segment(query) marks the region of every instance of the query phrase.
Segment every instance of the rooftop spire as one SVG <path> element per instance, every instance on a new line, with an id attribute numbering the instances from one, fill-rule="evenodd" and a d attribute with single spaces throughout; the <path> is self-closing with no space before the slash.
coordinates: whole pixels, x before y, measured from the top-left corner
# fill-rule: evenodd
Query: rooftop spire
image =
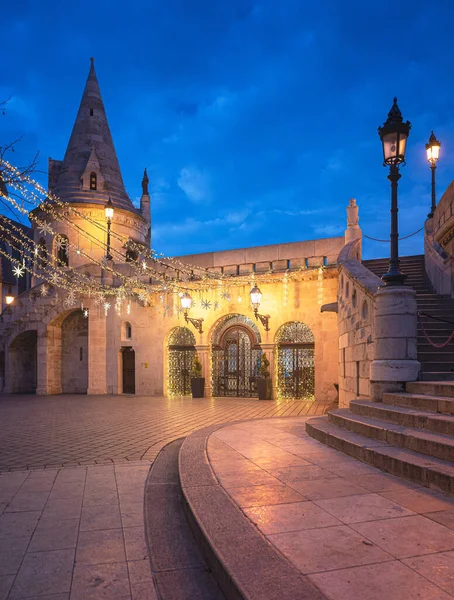
<path id="1" fill-rule="evenodd" d="M 90 58 L 90 68 L 78 112 L 58 178 L 53 192 L 64 201 L 95 203 L 105 203 L 110 196 L 115 207 L 137 212 L 127 194 L 124 185 L 99 86 L 94 65 L 94 58 Z M 86 170 L 95 172 L 97 176 L 95 189 L 88 183 L 89 175 Z"/>

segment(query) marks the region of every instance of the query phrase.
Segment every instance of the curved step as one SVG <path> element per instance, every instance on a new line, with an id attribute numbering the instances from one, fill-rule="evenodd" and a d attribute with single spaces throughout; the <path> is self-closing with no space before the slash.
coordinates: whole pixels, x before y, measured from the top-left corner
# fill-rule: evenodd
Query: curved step
<path id="1" fill-rule="evenodd" d="M 388 392 L 382 394 L 382 402 L 386 405 L 394 405 L 433 412 L 433 413 L 454 414 L 454 398 L 426 395 L 422 393 L 413 393 Z M 424 382 L 417 382 L 420 384 Z"/>
<path id="2" fill-rule="evenodd" d="M 184 600 L 188 598 L 209 598 L 215 600 L 220 600 L 224 598 L 198 547 L 184 514 L 178 482 L 178 454 L 183 441 L 180 439 L 169 444 L 163 448 L 154 462 L 146 483 L 145 492 L 145 527 L 153 579 L 161 600 Z"/>
<path id="3" fill-rule="evenodd" d="M 425 430 L 402 426 L 366 416 L 357 415 L 346 409 L 336 409 L 327 414 L 329 422 L 362 435 L 385 442 L 392 445 L 415 451 L 428 456 L 448 461 L 454 461 L 454 438 L 450 436 Z"/>
<path id="4" fill-rule="evenodd" d="M 436 380 L 431 381 L 420 382 L 408 382 L 406 385 L 406 390 L 411 393 L 422 394 L 426 394 L 447 397 L 454 401 L 454 383 L 442 382 Z"/>
<path id="5" fill-rule="evenodd" d="M 347 430 L 330 423 L 327 417 L 317 417 L 307 421 L 306 428 L 308 435 L 321 442 L 361 461 L 372 465 L 384 471 L 418 483 L 424 486 L 453 493 L 454 489 L 454 466 L 444 461 L 410 450 L 390 445 Z"/>
<path id="6" fill-rule="evenodd" d="M 229 600 L 304 600 L 326 600 L 325 596 L 283 556 L 272 546 L 229 497 L 217 480 L 211 468 L 206 451 L 207 441 L 212 432 L 222 426 L 217 425 L 205 428 L 194 433 L 186 438 L 181 448 L 179 459 L 179 469 L 180 487 L 184 499 L 183 506 L 191 527 L 202 551 L 221 589 Z"/>
<path id="7" fill-rule="evenodd" d="M 382 420 L 402 426 L 407 427 L 426 429 L 435 433 L 439 433 L 454 436 L 454 418 L 447 415 L 441 415 L 421 410 L 394 405 L 383 404 L 382 402 L 372 402 L 365 400 L 356 400 L 350 402 L 350 411 L 355 414 L 366 416 Z"/>

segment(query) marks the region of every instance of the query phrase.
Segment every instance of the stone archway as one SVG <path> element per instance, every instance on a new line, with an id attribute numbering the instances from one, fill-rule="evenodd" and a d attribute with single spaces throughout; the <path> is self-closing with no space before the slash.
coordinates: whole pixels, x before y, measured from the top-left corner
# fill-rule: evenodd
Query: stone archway
<path id="1" fill-rule="evenodd" d="M 276 357 L 277 391 L 278 398 L 295 399 L 314 399 L 315 389 L 315 349 L 314 336 L 310 328 L 302 322 L 294 321 L 282 325 L 276 333 Z"/>
<path id="2" fill-rule="evenodd" d="M 86 394 L 88 387 L 88 319 L 84 317 L 82 310 L 77 309 L 65 317 L 61 324 L 61 383 L 62 393 L 75 394 Z"/>
<path id="3" fill-rule="evenodd" d="M 261 341 L 260 333 L 255 323 L 248 317 L 238 314 L 231 314 L 220 319 L 213 329 L 211 334 L 212 362 L 212 396 L 258 397 L 256 381 L 261 353 L 260 345 Z"/>
<path id="4" fill-rule="evenodd" d="M 6 377 L 6 383 L 8 391 L 12 393 L 36 393 L 37 383 L 37 330 L 27 330 L 17 335 L 10 344 L 8 354 L 8 371 Z"/>

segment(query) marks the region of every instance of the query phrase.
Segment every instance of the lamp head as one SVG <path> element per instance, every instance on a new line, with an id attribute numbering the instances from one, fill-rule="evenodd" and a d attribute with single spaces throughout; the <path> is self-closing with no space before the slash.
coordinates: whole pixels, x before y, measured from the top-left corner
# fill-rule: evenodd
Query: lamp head
<path id="1" fill-rule="evenodd" d="M 405 164 L 406 144 L 411 127 L 410 121 L 403 122 L 403 118 L 400 110 L 397 104 L 397 98 L 394 98 L 394 101 L 385 123 L 377 129 L 382 142 L 384 159 L 384 165 L 394 165 Z"/>
<path id="2" fill-rule="evenodd" d="M 105 215 L 107 220 L 110 221 L 112 220 L 114 213 L 114 209 L 113 204 L 110 197 L 109 198 L 105 206 Z"/>
<path id="3" fill-rule="evenodd" d="M 427 155 L 428 162 L 434 165 L 438 161 L 441 144 L 436 138 L 433 131 L 432 132 L 428 142 L 425 146 Z"/>
<path id="4" fill-rule="evenodd" d="M 7 305 L 11 305 L 15 298 L 13 294 L 11 286 L 9 286 L 7 292 L 5 296 L 5 301 Z"/>
<path id="5" fill-rule="evenodd" d="M 259 307 L 261 302 L 262 294 L 260 290 L 257 286 L 255 286 L 250 290 L 251 303 L 254 310 L 258 310 Z"/>

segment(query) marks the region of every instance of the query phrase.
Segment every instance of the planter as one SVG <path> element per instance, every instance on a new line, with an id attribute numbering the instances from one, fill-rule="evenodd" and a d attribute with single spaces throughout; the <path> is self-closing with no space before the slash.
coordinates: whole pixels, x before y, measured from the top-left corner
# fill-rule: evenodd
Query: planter
<path id="1" fill-rule="evenodd" d="M 256 379 L 259 398 L 261 400 L 272 400 L 272 382 L 271 378 L 263 378 L 259 377 Z"/>
<path id="2" fill-rule="evenodd" d="M 191 383 L 192 397 L 195 398 L 203 398 L 204 396 L 205 378 L 199 377 L 195 378 L 191 378 Z"/>

